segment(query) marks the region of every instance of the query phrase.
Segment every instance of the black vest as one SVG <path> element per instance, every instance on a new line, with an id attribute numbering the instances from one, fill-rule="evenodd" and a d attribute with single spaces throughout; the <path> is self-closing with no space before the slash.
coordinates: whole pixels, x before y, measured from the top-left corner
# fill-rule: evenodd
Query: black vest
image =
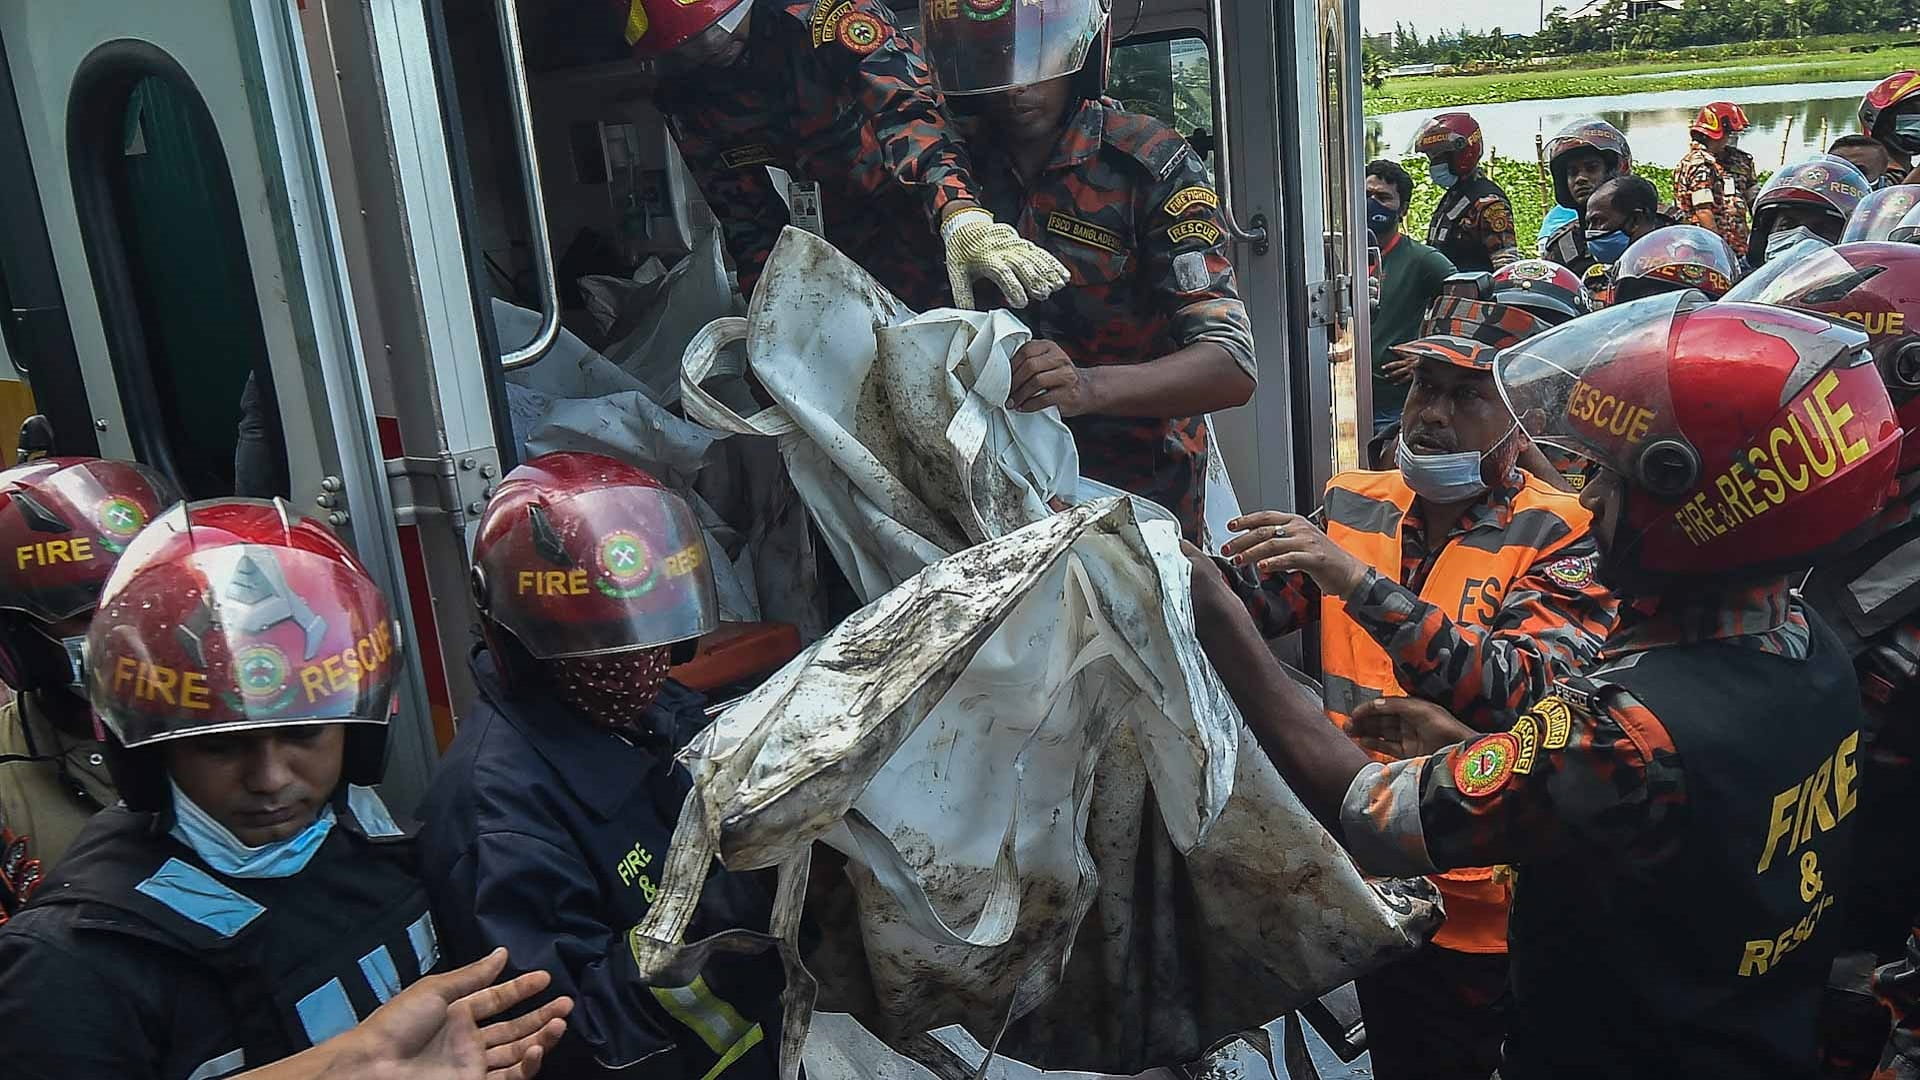
<path id="1" fill-rule="evenodd" d="M 1582 218 L 1576 218 L 1557 229 L 1548 237 L 1543 246 L 1543 255 L 1548 260 L 1568 268 L 1578 276 L 1582 276 L 1598 262 L 1588 252 Z"/>
<path id="2" fill-rule="evenodd" d="M 1712 641 L 1649 651 L 1572 682 L 1573 701 L 1589 694 L 1589 707 L 1624 688 L 1661 719 L 1684 767 L 1685 808 L 1675 850 L 1655 867 L 1628 868 L 1591 849 L 1520 868 L 1509 927 L 1516 1011 L 1501 1073 L 1511 1080 L 1577 1077 L 1813 1077 L 1816 1063 L 1816 1012 L 1839 938 L 1837 901 L 1848 894 L 1852 828 L 1859 797 L 1859 739 L 1863 722 L 1852 668 L 1831 631 L 1811 611 L 1812 647 L 1805 662 Z"/>
<path id="3" fill-rule="evenodd" d="M 1459 271 L 1493 271 L 1491 256 L 1480 233 L 1462 226 L 1461 218 L 1469 212 L 1477 201 L 1491 195 L 1506 199 L 1503 189 L 1485 175 L 1477 175 L 1469 179 L 1462 179 L 1442 195 L 1431 220 L 1427 243 L 1447 257 Z"/>
<path id="4" fill-rule="evenodd" d="M 226 991 L 226 1016 L 206 1016 L 206 1024 L 230 1028 L 232 1049 L 202 1063 L 195 1075 L 216 1076 L 277 1061 L 348 1029 L 440 962 L 439 942 L 413 864 L 412 842 L 370 788 L 350 787 L 335 800 L 337 823 L 307 866 L 300 873 L 281 879 L 236 879 L 215 873 L 187 847 L 157 831 L 155 816 L 118 806 L 102 812 L 36 899 L 36 905 L 80 904 L 75 930 L 125 935 L 175 951 L 181 963 L 213 971 Z"/>

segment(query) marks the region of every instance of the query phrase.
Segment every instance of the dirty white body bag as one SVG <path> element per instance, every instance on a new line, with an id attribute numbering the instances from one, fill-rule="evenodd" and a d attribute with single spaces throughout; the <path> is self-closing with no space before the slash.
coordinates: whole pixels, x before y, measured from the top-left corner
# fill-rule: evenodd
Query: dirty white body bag
<path id="1" fill-rule="evenodd" d="M 1053 1065 L 1121 1071 L 1193 1059 L 1218 1039 L 1268 1020 L 1422 939 L 1437 910 L 1423 882 L 1382 888 L 1363 878 L 1255 748 L 1191 632 L 1190 568 L 1166 511 L 1080 479 L 1071 436 L 1055 412 L 1009 412 L 1010 357 L 1029 334 L 1010 314 L 942 311 L 916 317 L 824 241 L 789 228 L 774 251 L 745 324 L 720 320 L 690 346 L 682 390 L 690 419 L 723 430 L 774 435 L 801 497 L 866 605 L 723 715 L 683 755 L 695 779 L 654 908 L 632 939 L 642 971 L 663 982 L 690 977 L 710 949 L 780 947 L 791 972 L 783 1067 L 793 1070 L 817 986 L 798 961 L 795 933 L 804 900 L 826 939 L 810 956 L 824 1001 L 940 1073 L 965 1076 L 972 1066 L 926 1032 L 960 1023 L 983 1045 Z M 684 944 L 701 880 L 715 855 L 730 869 L 782 868 L 774 927 Z M 746 418 L 707 396 L 700 380 L 726 368 L 724 346 L 744 335 L 752 373 L 775 403 Z M 807 883 L 815 840 L 844 856 L 844 879 Z"/>

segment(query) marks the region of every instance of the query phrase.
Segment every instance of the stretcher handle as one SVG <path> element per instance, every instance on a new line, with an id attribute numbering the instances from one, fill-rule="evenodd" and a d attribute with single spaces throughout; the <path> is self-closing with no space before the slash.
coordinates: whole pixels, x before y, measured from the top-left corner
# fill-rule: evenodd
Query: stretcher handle
<path id="1" fill-rule="evenodd" d="M 681 375 L 682 404 L 686 417 L 695 423 L 713 430 L 742 434 L 778 437 L 796 432 L 800 429 L 782 407 L 773 404 L 744 419 L 705 389 L 702 382 L 716 375 L 745 375 L 745 370 L 726 353 L 727 346 L 749 339 L 749 320 L 738 316 L 724 316 L 709 323 L 690 341 L 683 355 Z"/>

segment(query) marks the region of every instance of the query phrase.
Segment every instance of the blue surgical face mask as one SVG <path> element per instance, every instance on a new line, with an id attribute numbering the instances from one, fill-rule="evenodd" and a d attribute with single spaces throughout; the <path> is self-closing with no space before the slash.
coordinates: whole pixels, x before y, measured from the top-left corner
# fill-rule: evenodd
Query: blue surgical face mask
<path id="1" fill-rule="evenodd" d="M 1586 244 L 1589 254 L 1600 263 L 1611 264 L 1617 262 L 1631 243 L 1630 239 L 1624 230 L 1616 229 L 1600 232 L 1586 232 Z"/>
<path id="2" fill-rule="evenodd" d="M 1417 495 L 1439 504 L 1462 502 L 1480 497 L 1488 490 L 1483 475 L 1484 452 L 1478 450 L 1436 454 L 1417 454 L 1410 450 L 1403 438 L 1396 443 L 1396 464 L 1404 480 Z M 1517 424 L 1495 444 L 1495 449 L 1506 442 L 1517 428 Z"/>
<path id="3" fill-rule="evenodd" d="M 1450 188 L 1457 183 L 1458 177 L 1449 164 L 1438 162 L 1429 162 L 1429 176 L 1434 183 L 1444 189 Z"/>
<path id="4" fill-rule="evenodd" d="M 249 847 L 195 803 L 169 778 L 175 818 L 171 835 L 190 848 L 215 871 L 234 878 L 284 878 L 299 873 L 318 851 L 335 823 L 335 813 L 331 805 L 325 806 L 312 823 L 295 836 L 259 847 Z"/>
<path id="5" fill-rule="evenodd" d="M 1367 201 L 1368 228 L 1379 239 L 1384 239 L 1396 231 L 1401 212 L 1370 196 Z"/>

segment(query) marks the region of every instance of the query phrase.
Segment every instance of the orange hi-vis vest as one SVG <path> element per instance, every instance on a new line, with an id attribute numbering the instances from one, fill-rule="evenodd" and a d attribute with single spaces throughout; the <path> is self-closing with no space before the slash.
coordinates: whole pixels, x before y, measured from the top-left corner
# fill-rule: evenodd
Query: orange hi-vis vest
<path id="1" fill-rule="evenodd" d="M 1516 494 L 1508 526 L 1491 546 L 1481 533 L 1469 533 L 1448 543 L 1432 566 L 1419 595 L 1461 625 L 1490 626 L 1513 582 L 1545 557 L 1588 534 L 1591 518 L 1575 495 L 1559 491 L 1528 474 L 1523 488 Z M 1401 522 L 1416 497 L 1397 471 L 1357 471 L 1338 474 L 1328 485 L 1325 502 L 1327 534 L 1337 545 L 1393 581 L 1399 581 L 1402 568 Z M 1378 642 L 1349 616 L 1342 598 L 1322 595 L 1321 620 L 1323 702 L 1330 718 L 1345 731 L 1355 708 L 1379 697 L 1410 696 L 1397 680 L 1393 662 Z M 1462 868 L 1433 878 L 1445 899 L 1447 918 L 1432 940 L 1442 947 L 1469 953 L 1504 953 L 1507 949 L 1507 888 L 1493 878 L 1492 868 Z"/>

